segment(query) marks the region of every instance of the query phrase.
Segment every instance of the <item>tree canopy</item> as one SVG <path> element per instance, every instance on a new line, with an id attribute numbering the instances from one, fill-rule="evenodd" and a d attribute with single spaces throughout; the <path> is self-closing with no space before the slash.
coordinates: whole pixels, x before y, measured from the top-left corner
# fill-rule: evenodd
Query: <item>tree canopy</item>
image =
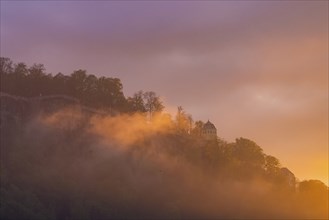
<path id="1" fill-rule="evenodd" d="M 27 97 L 50 95 L 67 95 L 79 99 L 81 103 L 96 108 L 102 108 L 114 112 L 148 112 L 151 118 L 155 112 L 161 112 L 164 108 L 162 102 L 155 92 L 151 91 L 146 92 L 140 91 L 135 94 L 131 97 L 126 98 L 123 93 L 123 86 L 120 79 L 116 78 L 102 76 L 98 77 L 92 74 L 88 74 L 86 70 L 75 70 L 69 75 L 58 73 L 54 76 L 46 72 L 44 65 L 40 64 L 33 64 L 30 68 L 24 63 L 14 63 L 8 58 L 0 57 L 1 91 L 9 94 Z"/>

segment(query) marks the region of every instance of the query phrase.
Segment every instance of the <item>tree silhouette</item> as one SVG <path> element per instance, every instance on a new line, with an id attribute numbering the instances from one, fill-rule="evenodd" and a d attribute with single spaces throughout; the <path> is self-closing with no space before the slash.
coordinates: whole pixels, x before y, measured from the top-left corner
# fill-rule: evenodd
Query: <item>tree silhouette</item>
<path id="1" fill-rule="evenodd" d="M 278 173 L 280 169 L 280 165 L 281 166 L 279 161 L 276 157 L 269 155 L 265 155 L 265 168 L 268 173 L 268 174 L 273 175 L 279 174 Z"/>
<path id="2" fill-rule="evenodd" d="M 248 139 L 240 137 L 242 138 L 236 138 L 235 142 L 232 147 L 233 155 L 236 158 L 240 161 L 241 161 L 243 165 L 258 167 L 260 168 L 264 166 L 265 162 L 265 156 L 261 147 L 260 147 L 254 142 Z"/>
<path id="3" fill-rule="evenodd" d="M 201 136 L 202 129 L 204 125 L 204 122 L 200 120 L 196 121 L 194 124 L 194 128 L 193 128 L 191 133 L 193 133 L 191 134 L 197 137 Z"/>
<path id="4" fill-rule="evenodd" d="M 177 108 L 176 119 L 176 124 L 178 132 L 184 133 L 186 134 L 191 132 L 192 122 L 192 116 L 186 113 L 182 106 L 178 106 Z"/>
<path id="5" fill-rule="evenodd" d="M 145 108 L 149 114 L 149 118 L 151 121 L 155 113 L 161 113 L 164 108 L 164 106 L 160 99 L 156 94 L 156 93 L 152 91 L 148 91 L 143 94 L 145 102 Z"/>
<path id="6" fill-rule="evenodd" d="M 144 94 L 142 90 L 138 91 L 139 92 L 134 93 L 132 97 L 128 97 L 127 101 L 128 105 L 129 112 L 134 112 L 145 113 L 147 111 L 145 105 L 143 97 L 144 97 Z"/>

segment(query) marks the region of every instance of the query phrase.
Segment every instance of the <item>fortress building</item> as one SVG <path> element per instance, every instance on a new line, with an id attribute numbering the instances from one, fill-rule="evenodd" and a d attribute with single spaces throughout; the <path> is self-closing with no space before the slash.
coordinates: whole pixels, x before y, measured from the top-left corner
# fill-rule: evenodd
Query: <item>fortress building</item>
<path id="1" fill-rule="evenodd" d="M 205 139 L 209 140 L 216 139 L 217 137 L 217 130 L 214 124 L 212 123 L 209 120 L 203 125 L 201 134 Z"/>

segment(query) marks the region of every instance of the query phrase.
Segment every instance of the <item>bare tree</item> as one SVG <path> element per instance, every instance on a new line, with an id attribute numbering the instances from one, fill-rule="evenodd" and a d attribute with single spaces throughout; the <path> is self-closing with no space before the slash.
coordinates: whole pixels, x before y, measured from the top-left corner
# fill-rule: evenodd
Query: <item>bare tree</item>
<path id="1" fill-rule="evenodd" d="M 162 111 L 164 108 L 164 106 L 162 102 L 158 96 L 157 96 L 155 92 L 151 91 L 147 91 L 149 92 L 145 92 L 143 95 L 145 103 L 145 108 L 149 114 L 150 121 L 151 120 L 152 120 L 154 113 L 158 112 L 162 112 Z"/>

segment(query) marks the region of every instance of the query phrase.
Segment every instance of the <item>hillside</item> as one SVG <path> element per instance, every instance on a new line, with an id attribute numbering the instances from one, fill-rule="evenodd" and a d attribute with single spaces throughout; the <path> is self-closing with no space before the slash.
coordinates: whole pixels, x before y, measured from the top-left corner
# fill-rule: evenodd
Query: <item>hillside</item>
<path id="1" fill-rule="evenodd" d="M 206 140 L 200 134 L 200 120 L 190 127 L 188 114 L 180 107 L 175 118 L 161 111 L 164 107 L 154 92 L 145 93 L 139 92 L 132 97 L 124 98 L 121 86 L 117 93 L 111 93 L 82 89 L 88 87 L 87 81 L 83 80 L 70 92 L 59 94 L 48 92 L 52 87 L 46 86 L 38 91 L 39 84 L 35 82 L 44 77 L 45 73 L 34 76 L 27 67 L 25 75 L 15 64 L 10 71 L 8 60 L 6 69 L 2 58 L 1 67 L 1 197 L 1 219 L 126 219 L 146 218 L 155 219 L 256 218 L 266 219 L 266 217 L 287 219 L 310 218 L 328 218 L 328 187 L 318 180 L 299 181 L 289 169 L 281 165 L 278 159 L 265 153 L 254 141 L 240 137 L 230 144 L 222 139 Z M 93 94 L 108 100 L 108 104 L 101 104 L 95 101 L 89 103 L 86 94 Z M 33 83 L 35 90 L 29 94 L 20 91 L 23 86 L 17 82 Z M 73 74 L 62 85 L 74 83 Z M 49 75 L 46 81 L 50 84 L 57 78 Z M 113 101 L 116 94 L 120 94 L 120 102 Z M 88 79 L 90 75 L 85 74 L 83 78 Z M 95 82 L 101 79 L 96 77 Z"/>

